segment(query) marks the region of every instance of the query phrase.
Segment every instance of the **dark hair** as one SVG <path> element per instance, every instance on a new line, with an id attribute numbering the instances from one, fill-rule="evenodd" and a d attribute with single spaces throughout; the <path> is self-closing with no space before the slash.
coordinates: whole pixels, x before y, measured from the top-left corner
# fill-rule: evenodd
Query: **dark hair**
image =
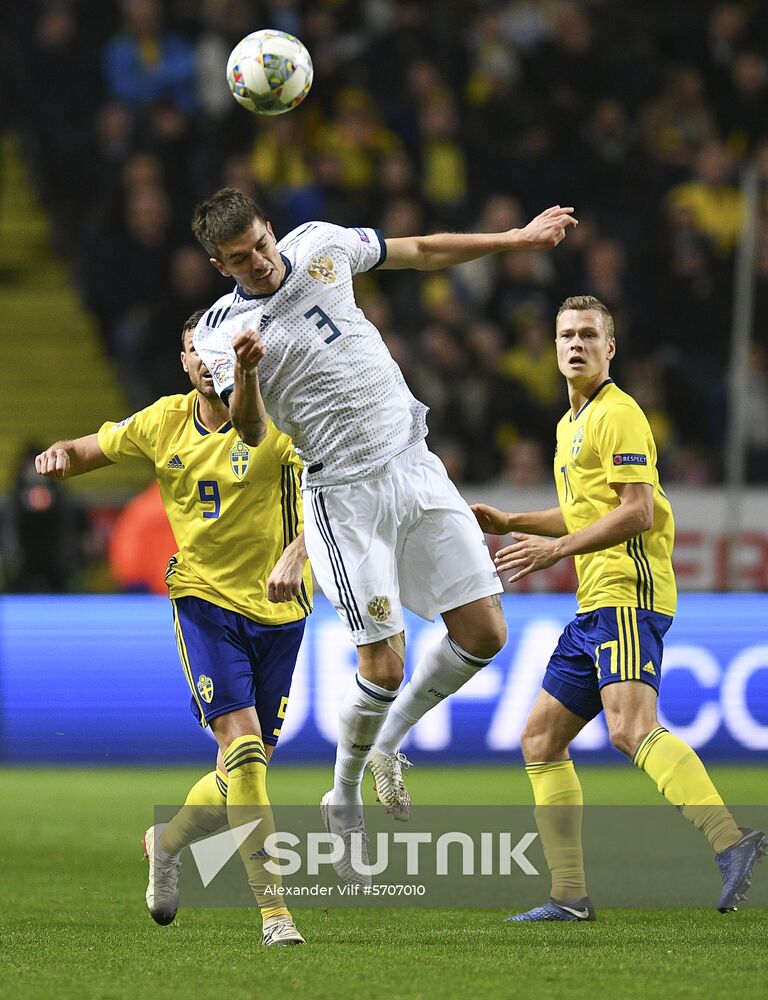
<path id="1" fill-rule="evenodd" d="M 601 314 L 603 321 L 603 327 L 608 339 L 614 338 L 615 336 L 613 316 L 606 306 L 600 300 L 593 296 L 589 295 L 577 295 L 565 299 L 561 304 L 557 312 L 556 321 L 563 312 L 567 310 L 596 310 Z"/>
<path id="2" fill-rule="evenodd" d="M 194 330 L 202 317 L 205 314 L 206 310 L 197 310 L 190 315 L 184 323 L 182 329 L 181 336 L 182 350 L 186 351 L 186 335 L 190 330 Z"/>
<path id="3" fill-rule="evenodd" d="M 235 188 L 225 188 L 218 191 L 208 199 L 197 205 L 193 213 L 192 230 L 195 237 L 210 257 L 218 258 L 219 247 L 247 230 L 256 219 L 266 222 L 266 218 L 260 207 L 248 196 Z"/>

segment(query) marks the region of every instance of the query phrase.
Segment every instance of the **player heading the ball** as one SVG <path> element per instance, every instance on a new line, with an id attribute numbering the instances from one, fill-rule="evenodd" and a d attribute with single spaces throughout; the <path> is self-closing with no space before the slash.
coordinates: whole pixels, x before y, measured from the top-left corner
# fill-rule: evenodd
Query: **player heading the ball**
<path id="1" fill-rule="evenodd" d="M 353 275 L 376 268 L 438 270 L 497 252 L 551 249 L 577 224 L 571 207 L 552 206 L 520 229 L 488 234 L 449 233 L 388 239 L 371 227 L 346 228 L 319 221 L 308 222 L 278 241 L 262 210 L 240 191 L 224 188 L 195 209 L 192 230 L 219 272 L 234 279 L 236 287 L 207 310 L 195 331 L 194 343 L 241 433 L 259 420 L 262 406 L 282 431 L 290 435 L 304 464 L 305 538 L 313 570 L 357 647 L 358 671 L 341 706 L 333 789 L 323 798 L 326 826 L 348 840 L 362 825 L 361 780 L 371 749 L 378 744 L 376 781 L 379 798 L 394 815 L 407 819 L 411 806 L 402 781 L 401 757 L 385 748 L 399 745 L 412 725 L 489 663 L 506 642 L 506 626 L 499 596 L 502 587 L 478 524 L 439 460 L 425 447 L 427 407 L 412 395 L 378 331 L 355 304 Z M 448 633 L 418 662 L 410 683 L 400 692 L 405 654 L 403 607 L 430 621 L 441 614 Z M 235 367 L 245 362 L 254 375 L 246 382 L 234 378 Z M 343 878 L 353 878 L 343 862 L 336 868 Z"/>

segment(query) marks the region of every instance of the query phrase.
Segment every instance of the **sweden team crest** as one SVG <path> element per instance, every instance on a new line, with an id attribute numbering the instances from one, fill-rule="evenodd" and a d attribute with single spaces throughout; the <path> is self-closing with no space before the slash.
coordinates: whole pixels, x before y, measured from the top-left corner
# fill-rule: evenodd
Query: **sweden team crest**
<path id="1" fill-rule="evenodd" d="M 234 474 L 238 480 L 242 480 L 247 472 L 250 454 L 250 449 L 242 441 L 238 441 L 237 444 L 230 453 L 230 460 L 232 469 Z"/>
<path id="2" fill-rule="evenodd" d="M 318 255 L 312 259 L 308 267 L 308 274 L 314 279 L 327 284 L 334 284 L 336 277 L 334 262 L 330 257 L 323 255 Z"/>
<path id="3" fill-rule="evenodd" d="M 212 700 L 214 691 L 214 685 L 212 679 L 208 676 L 202 673 L 197 680 L 197 689 L 200 696 L 207 704 L 210 704 Z"/>
<path id="4" fill-rule="evenodd" d="M 572 438 L 571 451 L 571 458 L 575 460 L 579 453 L 583 442 L 584 434 L 584 426 L 582 425 Z"/>

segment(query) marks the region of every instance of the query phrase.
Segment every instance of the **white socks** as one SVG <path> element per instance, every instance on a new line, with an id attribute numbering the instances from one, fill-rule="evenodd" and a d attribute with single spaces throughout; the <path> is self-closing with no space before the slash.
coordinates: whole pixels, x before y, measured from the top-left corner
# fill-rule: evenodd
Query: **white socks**
<path id="1" fill-rule="evenodd" d="M 362 805 L 361 783 L 371 748 L 376 741 L 390 709 L 398 693 L 381 687 L 356 674 L 354 680 L 347 692 L 339 712 L 339 735 L 334 773 L 334 781 L 332 801 L 334 805 Z"/>
<path id="2" fill-rule="evenodd" d="M 432 708 L 460 688 L 480 669 L 494 658 L 482 659 L 468 654 L 446 633 L 441 642 L 430 648 L 416 667 L 409 683 L 399 694 L 375 743 L 378 750 L 387 754 L 393 754 L 398 750 L 409 730 Z"/>
<path id="3" fill-rule="evenodd" d="M 492 660 L 469 655 L 447 633 L 439 643 L 429 649 L 416 668 L 409 684 L 398 693 L 381 687 L 356 674 L 339 710 L 339 736 L 334 772 L 333 805 L 362 806 L 361 782 L 372 746 L 387 754 L 395 753 L 410 730 L 429 710 L 460 688 L 479 670 Z"/>

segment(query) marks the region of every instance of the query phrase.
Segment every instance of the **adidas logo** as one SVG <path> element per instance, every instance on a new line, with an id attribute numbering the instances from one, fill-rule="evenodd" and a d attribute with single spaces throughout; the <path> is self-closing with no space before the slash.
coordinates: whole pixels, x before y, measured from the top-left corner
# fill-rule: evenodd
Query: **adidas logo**
<path id="1" fill-rule="evenodd" d="M 655 669 L 653 665 L 652 661 L 648 661 L 642 668 L 643 672 L 646 672 L 655 675 L 656 673 Z"/>
<path id="2" fill-rule="evenodd" d="M 259 326 L 259 331 L 263 332 L 272 321 L 273 317 L 272 315 L 262 315 Z"/>
<path id="3" fill-rule="evenodd" d="M 179 457 L 178 455 L 174 455 L 172 459 L 168 462 L 167 467 L 169 469 L 180 470 L 185 469 L 185 465 Z"/>

